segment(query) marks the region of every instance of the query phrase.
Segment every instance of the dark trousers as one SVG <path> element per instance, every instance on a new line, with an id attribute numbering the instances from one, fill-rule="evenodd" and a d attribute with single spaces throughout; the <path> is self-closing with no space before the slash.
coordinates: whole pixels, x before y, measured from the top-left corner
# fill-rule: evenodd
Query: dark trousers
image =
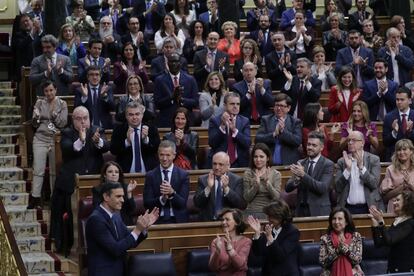
<path id="1" fill-rule="evenodd" d="M 156 222 L 156 224 L 165 224 L 176 223 L 176 221 L 175 217 L 171 217 L 167 218 L 163 216 L 162 217 L 160 216 Z"/>
<path id="2" fill-rule="evenodd" d="M 346 204 L 345 207 L 349 210 L 351 214 L 368 214 L 369 212 L 368 205 L 366 204 L 358 204 L 354 205 Z"/>

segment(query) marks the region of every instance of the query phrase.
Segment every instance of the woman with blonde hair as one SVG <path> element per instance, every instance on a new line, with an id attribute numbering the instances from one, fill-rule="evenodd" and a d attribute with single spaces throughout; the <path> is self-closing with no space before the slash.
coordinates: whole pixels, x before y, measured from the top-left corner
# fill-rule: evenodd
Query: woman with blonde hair
<path id="1" fill-rule="evenodd" d="M 222 74 L 217 71 L 214 71 L 209 74 L 205 83 L 204 90 L 199 97 L 199 105 L 202 121 L 202 127 L 208 127 L 210 118 L 217 116 L 223 113 L 224 109 L 224 97 L 227 92 L 224 80 Z"/>
<path id="2" fill-rule="evenodd" d="M 395 151 L 392 157 L 392 161 L 391 165 L 387 167 L 385 176 L 380 186 L 380 191 L 385 201 L 388 201 L 387 213 L 393 212 L 393 199 L 404 190 L 409 190 L 414 191 L 414 146 L 411 140 L 407 139 L 401 139 L 396 143 L 395 147 Z"/>
<path id="3" fill-rule="evenodd" d="M 237 26 L 236 22 L 231 21 L 227 21 L 222 24 L 222 30 L 224 34 L 224 38 L 220 39 L 217 46 L 217 49 L 226 53 L 230 56 L 229 57 L 230 64 L 234 64 L 236 60 L 237 60 L 241 57 L 240 40 L 236 38 Z"/>
<path id="4" fill-rule="evenodd" d="M 71 60 L 71 64 L 75 66 L 78 64 L 78 60 L 86 56 L 86 52 L 85 48 L 82 43 L 79 36 L 75 35 L 75 31 L 72 25 L 67 23 L 61 26 L 59 34 L 59 44 L 56 50 L 57 53 L 68 56 Z"/>
<path id="5" fill-rule="evenodd" d="M 242 70 L 243 66 L 246 62 L 250 62 L 254 63 L 257 67 L 257 73 L 256 77 L 261 77 L 261 72 L 262 58 L 257 44 L 254 40 L 250 39 L 243 39 L 241 42 L 240 46 L 241 54 L 241 58 L 235 61 L 233 69 L 233 73 L 234 77 L 237 82 L 243 80 Z"/>
<path id="6" fill-rule="evenodd" d="M 379 144 L 377 131 L 376 124 L 370 121 L 368 107 L 366 103 L 360 100 L 357 101 L 352 104 L 352 113 L 348 121 L 343 123 L 341 127 L 341 133 L 340 148 L 347 146 L 347 138 L 350 131 L 358 131 L 362 133 L 365 138 L 364 151 L 370 152 L 371 145 L 377 152 L 379 148 Z"/>

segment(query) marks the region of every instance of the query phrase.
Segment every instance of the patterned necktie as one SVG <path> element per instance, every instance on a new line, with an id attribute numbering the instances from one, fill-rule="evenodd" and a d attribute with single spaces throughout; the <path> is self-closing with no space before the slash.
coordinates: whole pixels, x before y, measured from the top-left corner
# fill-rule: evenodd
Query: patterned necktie
<path id="1" fill-rule="evenodd" d="M 140 145 L 140 141 L 139 128 L 134 128 L 134 146 L 135 164 L 135 172 L 137 173 L 142 172 L 141 161 Z"/>

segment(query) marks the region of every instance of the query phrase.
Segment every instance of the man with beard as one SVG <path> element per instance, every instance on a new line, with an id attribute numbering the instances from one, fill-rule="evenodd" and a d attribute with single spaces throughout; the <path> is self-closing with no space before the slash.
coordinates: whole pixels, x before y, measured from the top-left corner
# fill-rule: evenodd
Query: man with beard
<path id="1" fill-rule="evenodd" d="M 357 30 L 362 33 L 364 19 L 365 20 L 370 18 L 373 22 L 375 31 L 378 32 L 380 28 L 380 27 L 375 17 L 375 14 L 371 14 L 370 12 L 366 11 L 366 4 L 367 0 L 356 0 L 355 2 L 357 9 L 358 10 L 349 15 L 348 28 L 350 30 Z"/>
<path id="2" fill-rule="evenodd" d="M 362 46 L 362 41 L 360 32 L 356 30 L 350 30 L 348 36 L 348 40 L 349 46 L 341 49 L 337 53 L 336 60 L 335 73 L 338 74 L 341 70 L 343 66 L 348 66 L 354 69 L 358 87 L 363 87 L 363 82 L 372 78 L 374 75 L 373 65 L 374 61 L 374 56 L 372 50 Z"/>
<path id="3" fill-rule="evenodd" d="M 370 117 L 370 121 L 383 121 L 386 114 L 392 111 L 395 107 L 395 95 L 399 85 L 395 82 L 387 78 L 388 65 L 386 60 L 379 58 L 374 62 L 375 79 L 370 80 L 365 82 L 362 96 L 362 100 L 366 102 L 369 107 Z"/>
<path id="4" fill-rule="evenodd" d="M 138 18 L 134 16 L 131 16 L 128 21 L 128 29 L 129 31 L 123 36 L 122 37 L 121 41 L 123 45 L 127 42 L 132 42 L 135 47 L 137 48 L 136 53 L 137 57 L 140 62 L 144 62 L 143 65 L 145 65 L 145 62 L 149 53 L 149 41 L 144 39 L 144 35 L 142 31 L 140 31 L 140 23 Z"/>
<path id="5" fill-rule="evenodd" d="M 287 182 L 285 190 L 289 193 L 297 189 L 297 193 L 296 216 L 300 216 L 304 217 L 309 216 L 325 216 L 329 215 L 331 208 L 329 198 L 329 189 L 333 179 L 334 162 L 322 156 L 321 153 L 324 147 L 324 134 L 316 131 L 314 131 L 309 133 L 307 145 L 307 153 L 308 157 L 298 161 L 298 163 L 290 165 L 290 169 L 292 176 Z"/>
<path id="6" fill-rule="evenodd" d="M 29 78 L 31 82 L 36 88 L 37 95 L 43 95 L 39 84 L 46 80 L 51 80 L 56 84 L 58 96 L 65 95 L 69 95 L 69 85 L 72 81 L 73 76 L 72 71 L 72 66 L 69 57 L 56 53 L 56 48 L 59 41 L 52 35 L 45 35 L 41 40 L 43 54 L 33 59 L 31 66 Z"/>
<path id="7" fill-rule="evenodd" d="M 274 10 L 267 7 L 266 0 L 254 0 L 254 5 L 255 3 L 256 8 L 252 9 L 247 12 L 247 26 L 250 32 L 256 31 L 260 28 L 261 29 L 263 29 L 261 25 L 261 21 L 260 17 L 264 15 L 269 17 L 269 26 L 267 26 L 267 28 L 271 25 L 273 30 L 274 29 L 278 29 L 278 25 L 276 15 L 274 15 Z"/>
<path id="8" fill-rule="evenodd" d="M 103 43 L 102 51 L 101 56 L 105 58 L 109 58 L 113 64 L 117 59 L 118 55 L 121 51 L 122 47 L 121 38 L 118 34 L 114 33 L 112 19 L 108 16 L 104 16 L 100 19 L 99 32 L 91 35 L 91 39 L 95 38 L 99 38 Z"/>
<path id="9" fill-rule="evenodd" d="M 274 49 L 272 42 L 272 36 L 273 32 L 270 32 L 270 18 L 272 18 L 268 15 L 260 15 L 259 18 L 259 29 L 253 30 L 255 31 L 250 32 L 250 38 L 257 42 L 261 56 L 264 57 Z"/>

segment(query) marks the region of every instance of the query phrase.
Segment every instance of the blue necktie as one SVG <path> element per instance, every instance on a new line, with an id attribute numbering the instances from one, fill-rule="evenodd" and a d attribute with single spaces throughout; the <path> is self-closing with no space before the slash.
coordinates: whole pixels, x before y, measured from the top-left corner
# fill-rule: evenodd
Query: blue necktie
<path id="1" fill-rule="evenodd" d="M 140 139 L 138 134 L 139 130 L 139 128 L 134 128 L 134 145 L 135 163 L 135 172 L 138 173 L 142 171 L 141 162 L 140 144 L 139 142 Z"/>
<path id="2" fill-rule="evenodd" d="M 170 202 L 168 199 L 166 203 L 164 206 L 164 218 L 165 220 L 169 220 L 171 216 L 170 209 Z M 164 177 L 164 181 L 169 182 L 168 171 L 169 170 L 163 170 Z"/>
<path id="3" fill-rule="evenodd" d="M 274 165 L 282 165 L 281 147 L 281 145 L 278 137 L 275 137 L 275 146 L 273 154 L 273 160 L 272 160 Z M 276 125 L 276 127 L 278 123 L 277 121 Z"/>
<path id="4" fill-rule="evenodd" d="M 115 232 L 115 234 L 118 241 L 119 237 L 116 225 L 115 219 L 115 215 L 113 215 L 110 219 Z"/>
<path id="5" fill-rule="evenodd" d="M 222 187 L 219 176 L 218 178 L 217 176 L 217 185 L 215 201 L 215 218 L 218 218 L 219 214 L 222 209 L 223 194 Z"/>
<path id="6" fill-rule="evenodd" d="M 93 108 L 92 106 L 93 114 L 93 124 L 99 126 L 100 126 L 99 120 L 98 107 L 98 101 L 99 95 L 97 86 L 92 88 L 93 94 Z"/>

